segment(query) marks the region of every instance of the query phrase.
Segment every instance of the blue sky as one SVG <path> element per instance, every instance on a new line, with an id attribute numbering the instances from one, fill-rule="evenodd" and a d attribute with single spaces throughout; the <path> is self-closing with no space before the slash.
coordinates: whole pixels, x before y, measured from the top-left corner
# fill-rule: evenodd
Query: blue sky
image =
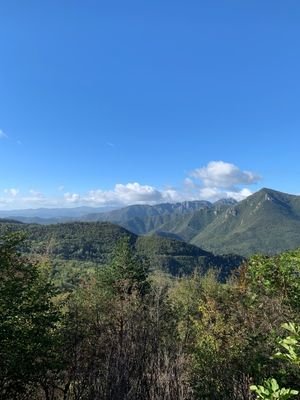
<path id="1" fill-rule="evenodd" d="M 300 165 L 298 159 L 300 140 L 300 1 L 254 0 L 193 1 L 159 0 L 145 1 L 39 0 L 11 1 L 0 1 L 0 185 L 0 209 L 47 206 L 103 205 L 169 201 L 202 198 L 212 200 L 229 195 L 239 199 L 264 186 L 296 194 L 300 193 Z"/>

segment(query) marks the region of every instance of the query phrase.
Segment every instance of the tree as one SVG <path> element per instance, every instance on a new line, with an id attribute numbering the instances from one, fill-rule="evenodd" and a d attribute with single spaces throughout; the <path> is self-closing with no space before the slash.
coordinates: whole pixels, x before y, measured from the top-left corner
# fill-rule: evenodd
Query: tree
<path id="1" fill-rule="evenodd" d="M 32 392 L 40 385 L 44 385 L 47 374 L 51 369 L 55 369 L 57 365 L 54 349 L 55 343 L 55 328 L 58 321 L 59 315 L 53 304 L 51 299 L 54 293 L 53 287 L 47 280 L 45 275 L 40 269 L 38 264 L 21 254 L 20 249 L 25 239 L 18 233 L 13 233 L 0 238 L 0 375 L 0 400 L 18 399 L 21 395 L 23 399 L 32 398 Z"/>
<path id="2" fill-rule="evenodd" d="M 69 309 L 64 322 L 65 335 L 62 347 L 65 351 L 63 356 L 67 361 L 64 385 L 60 383 L 60 387 L 68 390 L 68 399 L 117 400 L 184 400 L 189 398 L 189 388 L 184 376 L 185 362 L 176 331 L 176 319 L 169 301 L 167 288 L 153 284 L 148 277 L 147 264 L 136 257 L 129 240 L 125 239 L 120 242 L 110 265 L 100 269 L 96 275 L 83 282 L 77 291 L 72 294 L 69 300 Z"/>
<path id="3" fill-rule="evenodd" d="M 284 252 L 278 255 L 270 257 L 268 256 L 259 255 L 251 257 L 247 265 L 246 276 L 247 283 L 249 288 L 258 295 L 262 294 L 270 297 L 275 296 L 282 300 L 286 304 L 294 309 L 298 314 L 300 310 L 300 249 L 292 251 Z"/>
<path id="4" fill-rule="evenodd" d="M 150 288 L 150 284 L 148 279 L 149 267 L 147 260 L 139 258 L 135 255 L 134 250 L 130 242 L 130 237 L 124 237 L 118 242 L 110 267 L 105 271 L 106 277 L 111 282 L 109 282 L 116 293 L 120 295 L 129 295 L 135 293 L 141 296 L 146 294 Z"/>
<path id="5" fill-rule="evenodd" d="M 179 328 L 181 336 L 186 342 L 186 348 L 191 356 L 191 380 L 196 398 L 202 399 L 227 400 L 248 400 L 250 395 L 249 386 L 253 381 L 261 381 L 275 372 L 279 373 L 280 368 L 270 358 L 276 349 L 276 340 L 281 331 L 281 324 L 294 314 L 288 305 L 275 295 L 268 295 L 263 291 L 255 291 L 251 281 L 244 282 L 245 273 L 242 268 L 237 278 L 233 278 L 225 284 L 219 282 L 215 273 L 211 271 L 204 276 L 196 276 L 182 279 L 175 284 L 172 295 L 179 317 Z M 291 380 L 292 374 L 286 376 Z"/>

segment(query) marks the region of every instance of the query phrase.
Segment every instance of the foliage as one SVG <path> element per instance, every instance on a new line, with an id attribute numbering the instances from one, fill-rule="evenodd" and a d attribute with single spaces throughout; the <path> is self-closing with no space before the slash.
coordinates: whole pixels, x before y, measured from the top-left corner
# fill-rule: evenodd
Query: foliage
<path id="1" fill-rule="evenodd" d="M 279 340 L 279 344 L 283 349 L 277 352 L 274 357 L 280 359 L 285 360 L 299 367 L 300 367 L 300 325 L 296 325 L 293 321 L 288 323 L 284 323 L 282 327 L 290 333 L 290 335 L 284 338 Z"/>
<path id="2" fill-rule="evenodd" d="M 290 335 L 278 341 L 279 345 L 283 348 L 283 352 L 279 351 L 275 354 L 274 358 L 276 358 L 284 360 L 299 367 L 300 365 L 300 354 L 299 350 L 300 346 L 300 325 L 296 325 L 295 323 L 290 322 L 282 325 L 284 329 L 290 332 Z M 257 399 L 261 399 L 270 400 L 277 399 L 284 400 L 289 399 L 294 396 L 299 394 L 299 390 L 280 388 L 275 378 L 270 378 L 265 380 L 263 385 L 254 385 L 250 386 L 250 390 L 254 391 L 257 395 Z"/>
<path id="3" fill-rule="evenodd" d="M 22 394 L 23 398 L 37 383 L 42 384 L 48 371 L 57 367 L 59 363 L 54 350 L 56 345 L 55 327 L 59 319 L 59 315 L 54 306 L 51 298 L 54 294 L 54 289 L 47 280 L 45 271 L 28 258 L 21 255 L 20 248 L 24 242 L 21 234 L 11 234 L 0 239 L 0 372 L 0 399 L 16 399 Z"/>
<path id="4" fill-rule="evenodd" d="M 290 389 L 280 388 L 275 378 L 269 378 L 269 379 L 265 381 L 263 386 L 261 385 L 255 386 L 257 385 L 253 385 L 249 388 L 257 394 L 257 399 L 270 400 L 286 400 L 291 399 L 291 398 L 299 393 L 298 391 Z"/>
<path id="5" fill-rule="evenodd" d="M 298 396 L 289 387 L 299 391 L 299 282 L 298 277 L 300 261 L 299 251 L 288 252 L 274 257 L 255 256 L 246 263 L 228 280 L 224 283 L 224 271 L 213 268 L 207 271 L 207 265 L 190 275 L 173 276 L 154 267 L 155 257 L 190 257 L 197 251 L 198 258 L 211 256 L 202 250 L 181 242 L 158 238 L 139 238 L 109 224 L 101 231 L 101 224 L 67 224 L 54 227 L 30 227 L 32 236 L 25 243 L 17 232 L 1 238 L 0 246 L 0 400 L 217 400 L 251 400 L 255 395 L 264 400 L 287 398 Z M 278 342 L 284 329 L 289 334 Z M 58 256 L 57 249 L 63 252 L 66 260 Z M 36 253 L 28 253 L 32 244 Z M 253 392 L 248 389 L 252 384 Z"/>
<path id="6" fill-rule="evenodd" d="M 244 259 L 238 255 L 216 256 L 186 242 L 156 236 L 150 237 L 139 237 L 119 226 L 104 222 L 87 223 L 73 222 L 46 226 L 30 224 L 0 224 L 0 233 L 9 229 L 10 231 L 21 230 L 26 233 L 27 241 L 27 252 L 47 256 L 56 264 L 70 265 L 70 262 L 81 263 L 82 270 L 86 269 L 86 264 L 91 263 L 98 266 L 103 266 L 111 262 L 117 243 L 124 237 L 130 238 L 131 247 L 139 259 L 148 259 L 150 271 L 162 270 L 175 276 L 191 274 L 196 268 L 204 273 L 210 268 L 217 268 L 221 270 L 223 279 L 229 275 L 232 269 L 237 268 Z"/>
<path id="7" fill-rule="evenodd" d="M 140 295 L 144 295 L 149 288 L 148 276 L 149 268 L 145 259 L 138 258 L 135 254 L 129 237 L 125 237 L 117 244 L 113 259 L 110 266 L 110 270 L 112 279 L 111 283 L 112 287 L 120 293 L 125 292 L 129 294 L 136 290 Z"/>
<path id="8" fill-rule="evenodd" d="M 299 294 L 297 283 L 293 279 L 299 268 L 300 260 L 292 255 L 293 263 L 286 268 L 283 262 L 291 257 L 291 253 L 281 254 L 280 263 L 273 276 L 268 265 L 277 263 L 278 257 L 256 257 L 252 259 L 240 269 L 239 273 L 226 284 L 220 283 L 215 274 L 210 272 L 205 277 L 195 276 L 190 279 L 183 279 L 177 282 L 171 291 L 179 317 L 179 331 L 181 336 L 187 343 L 187 348 L 192 357 L 192 365 L 191 378 L 197 398 L 206 399 L 250 399 L 249 386 L 253 381 L 262 382 L 270 375 L 280 380 L 289 386 L 300 378 L 299 372 L 292 370 L 281 363 L 279 359 L 275 364 L 271 358 L 277 348 L 277 338 L 282 332 L 281 325 L 288 319 L 292 320 L 299 317 L 297 304 L 295 300 Z M 269 273 L 274 277 L 274 285 L 268 286 Z M 283 291 L 283 282 L 295 289 Z M 256 260 L 260 260 L 259 266 Z"/>
<path id="9" fill-rule="evenodd" d="M 69 367 L 64 373 L 65 378 L 62 382 L 59 375 L 53 385 L 73 399 L 140 399 L 151 400 L 162 399 L 171 400 L 175 398 L 181 400 L 188 399 L 189 388 L 188 383 L 183 381 L 185 361 L 176 334 L 176 318 L 168 301 L 166 290 L 151 283 L 148 278 L 146 266 L 139 263 L 132 253 L 129 239 L 124 239 L 119 243 L 111 264 L 101 270 L 75 292 L 69 298 L 69 308 L 63 328 L 64 346 L 64 357 Z"/>
<path id="10" fill-rule="evenodd" d="M 287 252 L 271 257 L 258 255 L 253 257 L 249 260 L 247 272 L 247 278 L 252 291 L 253 291 L 258 295 L 276 296 L 289 306 L 298 311 L 300 310 L 300 250 L 293 251 Z"/>

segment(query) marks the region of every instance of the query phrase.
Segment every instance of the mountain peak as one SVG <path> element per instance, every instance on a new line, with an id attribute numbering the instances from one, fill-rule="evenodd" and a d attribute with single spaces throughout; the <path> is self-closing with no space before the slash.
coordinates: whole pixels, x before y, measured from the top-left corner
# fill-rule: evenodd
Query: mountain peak
<path id="1" fill-rule="evenodd" d="M 218 200 L 212 204 L 214 204 L 214 206 L 219 205 L 227 205 L 229 206 L 234 205 L 238 203 L 237 200 L 236 200 L 232 198 L 223 198 L 219 200 Z"/>

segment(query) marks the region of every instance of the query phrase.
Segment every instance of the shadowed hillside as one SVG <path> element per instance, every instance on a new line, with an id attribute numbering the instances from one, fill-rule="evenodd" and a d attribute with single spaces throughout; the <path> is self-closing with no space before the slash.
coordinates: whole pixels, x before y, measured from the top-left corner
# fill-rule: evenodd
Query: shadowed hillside
<path id="1" fill-rule="evenodd" d="M 129 236 L 132 245 L 140 257 L 149 260 L 151 270 L 162 270 L 174 275 L 189 274 L 198 269 L 203 272 L 212 267 L 220 269 L 222 277 L 227 275 L 231 269 L 240 265 L 244 258 L 235 255 L 217 256 L 203 250 L 196 246 L 180 241 L 157 236 L 149 237 L 138 236 L 119 226 L 106 222 L 87 223 L 77 222 L 71 223 L 48 225 L 23 224 L 15 223 L 0 223 L 0 234 L 9 230 L 22 231 L 26 234 L 27 240 L 26 251 L 47 256 L 52 259 L 69 261 L 88 262 L 103 265 L 109 262 L 113 254 L 116 245 L 122 237 Z"/>

